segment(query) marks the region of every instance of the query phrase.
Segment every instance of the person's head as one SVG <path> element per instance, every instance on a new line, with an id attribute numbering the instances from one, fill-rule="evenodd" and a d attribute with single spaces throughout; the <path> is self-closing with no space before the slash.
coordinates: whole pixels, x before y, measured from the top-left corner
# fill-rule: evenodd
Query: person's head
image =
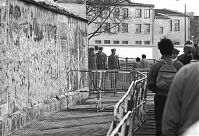
<path id="1" fill-rule="evenodd" d="M 102 52 L 103 48 L 104 47 L 99 47 L 99 52 Z"/>
<path id="2" fill-rule="evenodd" d="M 192 55 L 194 60 L 199 60 L 199 46 L 193 49 L 192 50 Z"/>
<path id="3" fill-rule="evenodd" d="M 96 52 L 97 50 L 98 52 L 99 48 L 96 44 L 94 48 Z"/>
<path id="4" fill-rule="evenodd" d="M 89 48 L 89 52 L 90 54 L 94 54 L 94 48 L 90 47 L 92 48 Z"/>
<path id="5" fill-rule="evenodd" d="M 194 44 L 195 49 L 197 46 L 198 48 L 198 44 Z"/>
<path id="6" fill-rule="evenodd" d="M 142 59 L 146 59 L 146 55 L 144 54 L 142 54 Z"/>
<path id="7" fill-rule="evenodd" d="M 190 41 L 186 41 L 184 45 L 184 49 L 183 47 L 185 55 L 187 53 L 191 53 L 193 48 L 194 48 L 194 46 L 192 42 Z"/>
<path id="8" fill-rule="evenodd" d="M 140 62 L 140 58 L 138 56 L 136 59 L 136 62 Z"/>
<path id="9" fill-rule="evenodd" d="M 172 58 L 175 59 L 178 55 L 180 51 L 178 49 L 174 48 L 172 54 Z"/>
<path id="10" fill-rule="evenodd" d="M 111 49 L 111 52 L 114 56 L 116 52 L 116 49 Z"/>
<path id="11" fill-rule="evenodd" d="M 164 38 L 163 40 L 162 38 L 158 44 L 158 47 L 160 51 L 161 54 L 164 55 L 171 56 L 174 48 L 174 44 L 173 43 L 170 39 Z"/>

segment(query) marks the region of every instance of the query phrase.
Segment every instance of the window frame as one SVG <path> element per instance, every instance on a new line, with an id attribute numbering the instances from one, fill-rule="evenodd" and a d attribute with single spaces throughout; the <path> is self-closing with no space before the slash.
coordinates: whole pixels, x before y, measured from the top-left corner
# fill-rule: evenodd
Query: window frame
<path id="1" fill-rule="evenodd" d="M 142 16 L 142 9 L 136 9 L 135 14 L 136 19 L 137 18 L 141 18 Z"/>
<path id="2" fill-rule="evenodd" d="M 104 44 L 110 44 L 110 40 L 104 40 Z"/>
<path id="3" fill-rule="evenodd" d="M 124 33 L 128 33 L 128 23 L 122 23 L 122 32 Z"/>
<path id="4" fill-rule="evenodd" d="M 151 24 L 147 23 L 146 25 L 145 23 L 145 33 L 150 33 L 151 31 Z"/>
<path id="5" fill-rule="evenodd" d="M 176 31 L 180 31 L 180 20 L 174 20 L 174 30 Z"/>
<path id="6" fill-rule="evenodd" d="M 136 29 L 135 33 L 137 34 L 141 33 L 142 29 L 142 24 L 136 24 Z M 138 32 L 138 30 L 139 30 L 139 31 Z"/>
<path id="7" fill-rule="evenodd" d="M 144 18 L 150 18 L 151 14 L 150 16 L 151 10 L 149 9 L 145 9 L 144 12 Z"/>
<path id="8" fill-rule="evenodd" d="M 120 11 L 119 7 L 118 7 L 114 9 L 113 16 L 115 18 L 119 17 Z"/>

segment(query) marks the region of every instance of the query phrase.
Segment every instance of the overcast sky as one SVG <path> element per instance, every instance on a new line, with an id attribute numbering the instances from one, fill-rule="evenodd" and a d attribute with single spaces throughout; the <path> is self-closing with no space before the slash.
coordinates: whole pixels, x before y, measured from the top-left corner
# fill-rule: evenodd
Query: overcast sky
<path id="1" fill-rule="evenodd" d="M 186 3 L 186 8 L 187 12 L 194 12 L 196 16 L 197 14 L 199 17 L 199 0 L 177 0 L 179 1 L 175 0 L 130 0 L 133 2 L 141 3 L 150 4 L 154 4 L 155 6 L 155 8 L 165 8 L 175 10 L 182 12 L 184 12 L 185 6 Z"/>

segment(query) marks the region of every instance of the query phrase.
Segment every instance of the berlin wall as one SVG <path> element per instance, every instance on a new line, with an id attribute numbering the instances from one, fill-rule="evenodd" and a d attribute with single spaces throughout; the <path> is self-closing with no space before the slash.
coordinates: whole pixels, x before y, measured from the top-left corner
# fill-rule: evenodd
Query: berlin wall
<path id="1" fill-rule="evenodd" d="M 87 40 L 87 21 L 84 19 L 57 7 L 49 5 L 44 2 L 40 2 L 33 0 L 1 0 L 0 3 L 0 135 L 6 135 L 22 127 L 44 115 L 44 113 L 60 110 L 60 103 L 55 101 L 53 106 L 52 101 L 61 96 L 65 97 L 68 92 L 74 92 L 78 90 L 84 89 L 86 90 L 88 86 L 86 80 L 87 76 L 85 74 L 73 71 L 71 70 L 83 70 L 87 69 L 87 47 L 88 49 Z M 76 99 L 82 99 L 78 97 L 84 97 L 79 95 Z M 72 104 L 74 98 L 70 98 Z M 65 107 L 64 102 L 61 106 Z M 70 102 L 68 99 L 66 103 Z M 41 105 L 40 109 L 38 105 Z"/>

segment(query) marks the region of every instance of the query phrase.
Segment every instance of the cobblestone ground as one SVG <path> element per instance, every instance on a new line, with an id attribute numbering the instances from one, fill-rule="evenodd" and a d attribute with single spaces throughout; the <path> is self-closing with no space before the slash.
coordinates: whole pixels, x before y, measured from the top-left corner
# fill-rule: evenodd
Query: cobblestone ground
<path id="1" fill-rule="evenodd" d="M 73 107 L 68 110 L 58 112 L 42 118 L 42 119 L 28 126 L 21 130 L 17 131 L 10 136 L 106 136 L 112 120 L 113 120 L 113 107 L 116 103 L 123 95 L 123 94 L 117 95 L 116 97 L 111 94 L 107 95 L 107 94 L 102 96 L 102 103 L 104 108 L 105 106 L 105 110 L 100 112 L 96 112 L 96 98 L 92 96 L 90 99 L 88 99 L 84 105 L 80 105 L 76 106 Z"/>

